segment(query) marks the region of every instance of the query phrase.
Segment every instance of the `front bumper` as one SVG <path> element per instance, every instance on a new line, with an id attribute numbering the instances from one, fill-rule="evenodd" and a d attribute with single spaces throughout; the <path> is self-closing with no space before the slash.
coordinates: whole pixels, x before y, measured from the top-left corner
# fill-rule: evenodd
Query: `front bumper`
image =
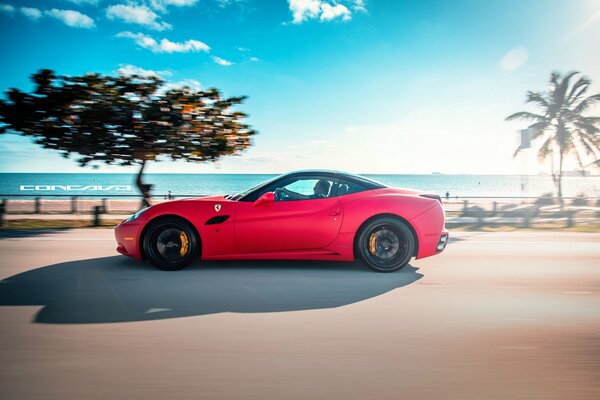
<path id="1" fill-rule="evenodd" d="M 141 254 L 139 246 L 139 238 L 141 233 L 142 225 L 136 221 L 126 222 L 124 221 L 115 228 L 115 238 L 117 242 L 117 246 L 116 251 L 127 256 L 139 259 L 141 258 Z"/>

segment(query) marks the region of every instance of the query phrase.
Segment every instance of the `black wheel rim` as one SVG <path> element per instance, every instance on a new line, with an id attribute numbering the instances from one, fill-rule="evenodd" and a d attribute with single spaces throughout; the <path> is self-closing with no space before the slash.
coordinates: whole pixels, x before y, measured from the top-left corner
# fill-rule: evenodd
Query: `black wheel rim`
<path id="1" fill-rule="evenodd" d="M 186 257 L 190 250 L 189 235 L 183 228 L 177 225 L 169 225 L 157 230 L 151 237 L 151 246 L 153 255 L 161 261 L 170 264 L 176 264 Z"/>
<path id="2" fill-rule="evenodd" d="M 405 234 L 396 227 L 392 225 L 379 225 L 370 230 L 365 236 L 363 244 L 363 253 L 371 263 L 382 269 L 395 267 L 400 261 L 406 257 L 408 246 L 406 239 Z"/>

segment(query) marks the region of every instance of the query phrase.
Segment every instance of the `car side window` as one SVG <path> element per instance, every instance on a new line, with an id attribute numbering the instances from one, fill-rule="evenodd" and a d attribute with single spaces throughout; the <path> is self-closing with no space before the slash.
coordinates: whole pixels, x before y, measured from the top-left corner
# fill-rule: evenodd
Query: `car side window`
<path id="1" fill-rule="evenodd" d="M 284 186 L 285 189 L 304 195 L 309 196 L 314 194 L 314 189 L 316 184 L 320 181 L 314 177 L 310 179 L 300 179 L 296 181 Z"/>
<path id="2" fill-rule="evenodd" d="M 313 199 L 335 197 L 337 194 L 337 178 L 327 175 L 320 175 L 300 175 L 284 177 L 273 182 L 245 196 L 241 201 L 250 202 L 255 201 L 267 192 L 276 192 L 276 201 L 304 200 Z"/>
<path id="3" fill-rule="evenodd" d="M 303 200 L 320 199 L 332 197 L 336 196 L 337 188 L 336 179 L 332 177 L 322 176 L 300 176 L 280 183 L 277 187 L 273 189 L 276 201 L 292 201 Z"/>
<path id="4" fill-rule="evenodd" d="M 339 186 L 337 192 L 337 196 L 341 196 L 360 192 L 365 191 L 370 189 L 356 182 L 351 181 L 343 179 L 340 179 Z"/>

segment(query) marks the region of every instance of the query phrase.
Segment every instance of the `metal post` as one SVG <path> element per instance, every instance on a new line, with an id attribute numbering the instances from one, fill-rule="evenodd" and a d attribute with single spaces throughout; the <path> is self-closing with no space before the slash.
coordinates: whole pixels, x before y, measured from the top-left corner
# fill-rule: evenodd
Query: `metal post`
<path id="1" fill-rule="evenodd" d="M 529 228 L 530 226 L 530 213 L 529 211 L 525 211 L 524 213 L 523 220 L 523 228 Z"/>
<path id="2" fill-rule="evenodd" d="M 35 198 L 34 213 L 37 214 L 41 213 L 41 199 L 38 197 Z"/>
<path id="3" fill-rule="evenodd" d="M 477 227 L 480 228 L 483 226 L 484 222 L 484 216 L 485 212 L 483 209 L 479 209 L 477 213 Z"/>
<path id="4" fill-rule="evenodd" d="M 468 208 L 468 200 L 464 200 L 463 203 L 464 203 L 463 208 L 463 212 L 462 216 L 467 216 Z"/>
<path id="5" fill-rule="evenodd" d="M 94 215 L 93 226 L 98 227 L 96 226 L 100 226 L 100 222 L 101 206 L 94 206 Z"/>
<path id="6" fill-rule="evenodd" d="M 568 228 L 572 228 L 574 226 L 574 222 L 573 218 L 575 213 L 574 212 L 573 210 L 567 210 L 567 223 L 566 227 Z"/>
<path id="7" fill-rule="evenodd" d="M 493 205 L 492 216 L 495 216 L 497 211 L 497 202 L 495 201 L 494 200 Z"/>
<path id="8" fill-rule="evenodd" d="M 77 201 L 78 197 L 77 196 L 73 196 L 71 200 L 71 213 L 76 214 L 78 210 L 77 207 Z"/>
<path id="9" fill-rule="evenodd" d="M 5 199 L 4 198 L 0 204 L 0 227 L 4 226 L 4 215 L 6 210 L 6 206 L 7 200 Z"/>
<path id="10" fill-rule="evenodd" d="M 108 199 L 107 198 L 103 198 L 102 201 L 102 213 L 108 213 L 108 209 L 107 204 Z"/>

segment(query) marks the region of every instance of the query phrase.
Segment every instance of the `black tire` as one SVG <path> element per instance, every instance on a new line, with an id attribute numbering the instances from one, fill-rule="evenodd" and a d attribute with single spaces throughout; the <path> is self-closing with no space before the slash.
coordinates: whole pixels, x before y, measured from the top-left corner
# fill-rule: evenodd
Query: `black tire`
<path id="1" fill-rule="evenodd" d="M 369 268 L 379 272 L 391 272 L 399 270 L 408 264 L 414 253 L 416 244 L 411 229 L 404 223 L 400 220 L 388 217 L 381 217 L 370 222 L 360 229 L 357 236 L 356 247 L 356 251 L 360 258 Z"/>
<path id="2" fill-rule="evenodd" d="M 182 219 L 174 217 L 167 217 L 151 223 L 144 235 L 143 242 L 143 250 L 146 257 L 154 266 L 162 270 L 169 271 L 173 271 L 181 269 L 190 264 L 199 254 L 200 246 L 199 239 L 192 225 L 188 222 Z"/>

